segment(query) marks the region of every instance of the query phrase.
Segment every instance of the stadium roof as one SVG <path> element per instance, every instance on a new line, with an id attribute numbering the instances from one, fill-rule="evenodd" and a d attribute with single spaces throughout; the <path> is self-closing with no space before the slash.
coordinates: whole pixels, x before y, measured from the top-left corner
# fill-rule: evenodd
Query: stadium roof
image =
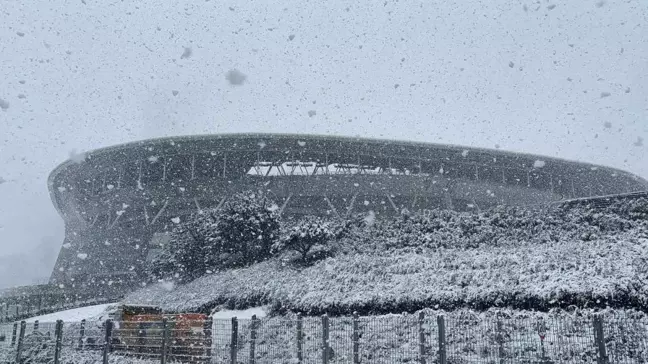
<path id="1" fill-rule="evenodd" d="M 64 175 L 66 179 L 86 178 L 88 171 L 114 166 L 129 160 L 148 157 L 153 153 L 158 155 L 220 152 L 231 154 L 257 152 L 264 153 L 279 152 L 286 153 L 346 155 L 362 155 L 364 159 L 376 161 L 388 158 L 436 160 L 450 165 L 454 163 L 520 169 L 531 171 L 540 169 L 545 173 L 565 175 L 584 173 L 618 177 L 625 182 L 635 185 L 634 190 L 648 190 L 648 182 L 637 176 L 618 169 L 593 164 L 531 154 L 462 146 L 407 141 L 319 135 L 244 133 L 240 134 L 226 134 L 179 136 L 143 140 L 97 149 L 86 153 L 81 160 L 67 160 L 52 171 L 48 181 L 50 192 L 54 205 L 60 211 L 58 198 L 59 192 L 54 186 Z"/>

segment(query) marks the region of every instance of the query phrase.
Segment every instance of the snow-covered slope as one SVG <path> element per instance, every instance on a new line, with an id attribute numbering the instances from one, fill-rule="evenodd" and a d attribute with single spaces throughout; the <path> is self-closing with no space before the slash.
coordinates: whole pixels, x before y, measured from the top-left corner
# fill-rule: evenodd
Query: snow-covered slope
<path id="1" fill-rule="evenodd" d="M 96 320 L 105 319 L 107 309 L 116 304 L 103 304 L 99 305 L 89 306 L 79 308 L 56 312 L 26 319 L 27 322 L 33 322 L 37 320 L 40 322 L 53 322 L 58 320 L 62 320 L 65 322 L 79 322 L 84 319 L 89 320 Z"/>
<path id="2" fill-rule="evenodd" d="M 468 214 L 440 211 L 424 218 L 408 217 L 380 225 L 359 227 L 338 241 L 335 255 L 307 267 L 290 263 L 279 257 L 241 269 L 228 270 L 209 274 L 184 285 L 155 285 L 131 294 L 126 301 L 158 305 L 168 311 L 208 311 L 219 304 L 238 309 L 270 304 L 275 312 L 291 310 L 312 314 L 382 313 L 412 311 L 427 307 L 437 307 L 443 309 L 505 307 L 528 309 L 545 309 L 575 305 L 581 307 L 644 307 L 648 300 L 648 234 L 647 201 L 631 206 L 613 206 L 605 210 L 574 209 L 553 211 L 525 211 L 517 209 L 502 209 L 480 214 Z"/>

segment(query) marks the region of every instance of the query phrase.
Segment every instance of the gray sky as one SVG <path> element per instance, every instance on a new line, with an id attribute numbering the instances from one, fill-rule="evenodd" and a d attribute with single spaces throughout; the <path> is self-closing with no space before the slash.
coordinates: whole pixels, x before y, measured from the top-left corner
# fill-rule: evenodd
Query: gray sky
<path id="1" fill-rule="evenodd" d="M 0 125 L 0 182 L 0 220 L 0 256 L 29 254 L 51 245 L 56 252 L 63 240 L 63 224 L 50 203 L 46 185 L 47 174 L 74 151 L 81 151 L 145 138 L 185 134 L 240 132 L 282 132 L 331 134 L 437 142 L 529 152 L 615 166 L 648 178 L 648 3 L 644 0 L 573 0 L 532 2 L 523 0 L 321 1 L 166 1 L 56 0 L 20 1 L 0 0 Z M 56 256 L 49 262 L 39 256 L 32 267 L 24 263 L 24 284 L 39 275 L 47 276 Z M 248 77 L 243 86 L 231 86 L 224 76 L 229 69 L 238 69 Z M 192 51 L 190 57 L 182 57 L 186 46 Z"/>

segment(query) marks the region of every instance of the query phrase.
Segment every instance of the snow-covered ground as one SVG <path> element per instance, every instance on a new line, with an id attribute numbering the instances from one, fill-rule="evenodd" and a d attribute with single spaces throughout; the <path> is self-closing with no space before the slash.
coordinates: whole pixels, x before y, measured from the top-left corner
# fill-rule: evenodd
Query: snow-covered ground
<path id="1" fill-rule="evenodd" d="M 210 315 L 214 319 L 229 319 L 235 317 L 238 319 L 251 319 L 254 314 L 257 318 L 261 318 L 266 317 L 267 313 L 268 307 L 254 307 L 249 309 L 241 310 L 219 310 L 215 311 Z"/>
<path id="2" fill-rule="evenodd" d="M 79 322 L 83 319 L 97 321 L 102 321 L 106 319 L 109 308 L 119 303 L 111 303 L 109 304 L 104 304 L 84 307 L 57 312 L 25 319 L 26 322 L 33 322 L 37 320 L 40 322 L 54 322 L 61 319 L 65 322 Z M 243 310 L 237 310 L 217 309 L 210 316 L 215 319 L 229 319 L 233 317 L 240 319 L 251 319 L 254 314 L 258 318 L 262 318 L 267 316 L 268 307 L 262 307 L 254 307 Z"/>
<path id="3" fill-rule="evenodd" d="M 33 322 L 37 320 L 40 322 L 53 322 L 58 320 L 62 320 L 65 322 L 79 322 L 84 319 L 89 320 L 96 320 L 104 316 L 108 307 L 116 303 L 112 303 L 110 304 L 105 304 L 90 306 L 56 312 L 26 319 L 25 322 Z"/>

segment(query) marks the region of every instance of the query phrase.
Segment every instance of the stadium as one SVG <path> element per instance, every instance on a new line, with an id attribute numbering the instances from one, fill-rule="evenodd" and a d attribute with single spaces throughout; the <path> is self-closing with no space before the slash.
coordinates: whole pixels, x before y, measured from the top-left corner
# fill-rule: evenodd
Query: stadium
<path id="1" fill-rule="evenodd" d="M 245 190 L 263 190 L 275 203 L 279 213 L 285 216 L 320 215 L 343 218 L 351 214 L 372 212 L 379 218 L 400 213 L 404 210 L 426 212 L 437 208 L 463 211 L 488 209 L 497 205 L 541 205 L 586 198 L 624 194 L 648 190 L 648 182 L 627 172 L 607 167 L 534 155 L 438 144 L 308 135 L 248 134 L 175 137 L 147 140 L 100 149 L 86 153 L 83 158 L 64 162 L 51 173 L 48 183 L 53 204 L 65 221 L 66 237 L 50 280 L 61 287 L 111 287 L 121 290 L 145 281 L 144 270 L 171 229 L 191 214 L 202 209 L 219 207 L 234 193 Z"/>

